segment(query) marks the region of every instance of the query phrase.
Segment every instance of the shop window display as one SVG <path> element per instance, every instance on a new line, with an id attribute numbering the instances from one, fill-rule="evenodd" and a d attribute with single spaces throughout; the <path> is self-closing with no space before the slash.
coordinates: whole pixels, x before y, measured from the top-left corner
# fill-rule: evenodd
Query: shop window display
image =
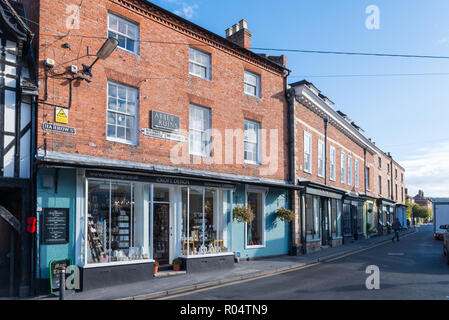
<path id="1" fill-rule="evenodd" d="M 247 246 L 258 246 L 263 245 L 263 206 L 262 193 L 248 193 L 248 204 L 251 208 L 254 214 L 254 220 L 247 223 Z"/>
<path id="2" fill-rule="evenodd" d="M 216 253 L 228 252 L 223 235 L 223 217 L 221 207 L 219 204 L 219 198 L 220 192 L 223 196 L 223 191 L 216 189 L 196 187 L 186 187 L 182 189 L 182 254 L 186 256 L 195 255 L 218 254 Z"/>
<path id="3" fill-rule="evenodd" d="M 149 254 L 143 243 L 143 234 L 135 231 L 135 226 L 142 222 L 143 216 L 143 212 L 136 212 L 134 195 L 135 185 L 130 183 L 117 183 L 109 181 L 99 181 L 89 180 L 88 185 L 88 198 L 87 245 L 87 264 L 141 260 L 144 259 L 149 259 Z"/>

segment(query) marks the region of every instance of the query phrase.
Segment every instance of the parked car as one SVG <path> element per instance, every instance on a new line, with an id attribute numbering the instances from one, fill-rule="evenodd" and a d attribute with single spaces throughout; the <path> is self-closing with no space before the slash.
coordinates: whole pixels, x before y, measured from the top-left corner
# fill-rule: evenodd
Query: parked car
<path id="1" fill-rule="evenodd" d="M 442 225 L 441 224 L 440 229 L 445 230 L 445 232 L 443 235 L 443 250 L 444 254 L 446 257 L 446 261 L 449 266 L 449 225 Z"/>

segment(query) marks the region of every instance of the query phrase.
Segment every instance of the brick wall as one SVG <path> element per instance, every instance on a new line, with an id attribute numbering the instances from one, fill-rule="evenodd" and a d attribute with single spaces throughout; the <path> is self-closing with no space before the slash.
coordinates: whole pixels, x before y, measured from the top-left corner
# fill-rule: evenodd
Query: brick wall
<path id="1" fill-rule="evenodd" d="M 92 82 L 73 81 L 73 93 L 68 126 L 75 127 L 77 131 L 74 136 L 42 130 L 42 122 L 54 122 L 54 107 L 40 102 L 38 113 L 38 148 L 43 148 L 45 139 L 47 151 L 63 152 L 159 165 L 163 165 L 252 176 L 262 176 L 274 179 L 288 179 L 287 116 L 287 106 L 284 95 L 284 81 L 282 69 L 271 63 L 265 63 L 262 58 L 249 57 L 243 50 L 234 50 L 212 37 L 206 32 L 154 7 L 146 7 L 142 1 L 108 0 L 84 1 L 80 11 L 80 28 L 69 31 L 66 26 L 68 17 L 74 14 L 68 6 L 79 5 L 79 0 L 40 0 L 39 23 L 39 52 L 37 56 L 39 69 L 40 99 L 44 99 L 44 60 L 49 57 L 56 61 L 55 73 L 63 72 L 70 64 L 80 65 L 91 63 L 95 57 L 85 57 L 89 46 L 89 54 L 95 54 L 107 37 L 107 16 L 109 11 L 139 24 L 141 42 L 138 55 L 119 48 L 106 60 L 101 60 L 94 66 Z M 106 135 L 107 80 L 139 88 L 138 129 L 150 127 L 150 112 L 155 110 L 179 116 L 181 130 L 189 130 L 189 103 L 198 104 L 211 109 L 211 128 L 220 130 L 244 128 L 244 119 L 260 121 L 262 129 L 278 129 L 277 171 L 263 174 L 260 169 L 269 165 L 192 163 L 195 159 L 190 156 L 191 163 L 173 165 L 169 155 L 176 142 L 146 137 L 139 133 L 137 146 L 108 141 Z M 189 75 L 189 46 L 194 46 L 211 54 L 212 79 L 208 81 Z M 46 103 L 68 107 L 69 101 L 69 86 L 67 80 L 51 77 L 48 82 L 48 96 Z M 261 75 L 261 99 L 245 95 L 243 81 L 245 68 Z M 265 147 L 270 151 L 270 143 L 268 138 Z M 37 0 L 23 0 L 29 5 Z M 61 46 L 66 43 L 70 45 L 70 50 Z"/>

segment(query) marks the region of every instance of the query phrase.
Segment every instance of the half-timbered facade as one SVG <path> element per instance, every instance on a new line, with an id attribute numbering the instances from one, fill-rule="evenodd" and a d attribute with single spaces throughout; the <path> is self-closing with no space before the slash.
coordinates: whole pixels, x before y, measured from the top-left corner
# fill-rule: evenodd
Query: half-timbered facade
<path id="1" fill-rule="evenodd" d="M 9 295 L 15 295 L 24 296 L 29 294 L 30 283 L 32 278 L 31 261 L 32 252 L 31 237 L 24 227 L 27 221 L 31 223 L 33 191 L 32 185 L 33 169 L 32 152 L 34 147 L 33 142 L 34 116 L 34 100 L 37 93 L 36 87 L 31 80 L 29 63 L 32 34 L 24 21 L 22 5 L 12 1 L 2 0 L 0 4 L 0 296 Z"/>

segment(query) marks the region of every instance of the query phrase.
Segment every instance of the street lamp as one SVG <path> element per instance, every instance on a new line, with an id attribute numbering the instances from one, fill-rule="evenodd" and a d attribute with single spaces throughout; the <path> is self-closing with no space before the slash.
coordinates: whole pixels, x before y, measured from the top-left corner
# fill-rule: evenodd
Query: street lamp
<path id="1" fill-rule="evenodd" d="M 83 64 L 83 69 L 82 73 L 91 77 L 92 77 L 92 73 L 91 70 L 92 68 L 99 59 L 104 60 L 109 57 L 119 44 L 119 40 L 116 38 L 111 37 L 106 40 L 102 46 L 98 51 L 96 55 L 97 56 L 96 58 L 90 66 Z"/>

